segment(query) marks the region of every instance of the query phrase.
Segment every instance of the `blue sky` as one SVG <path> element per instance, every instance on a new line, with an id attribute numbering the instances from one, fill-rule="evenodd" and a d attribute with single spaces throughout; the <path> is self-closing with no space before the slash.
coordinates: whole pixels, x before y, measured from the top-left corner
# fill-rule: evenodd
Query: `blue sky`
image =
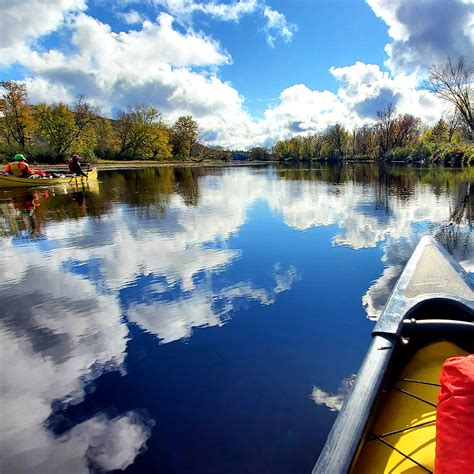
<path id="1" fill-rule="evenodd" d="M 146 0 L 1 0 L 0 79 L 26 80 L 31 101 L 74 101 L 78 94 L 84 94 L 106 114 L 113 116 L 119 109 L 145 102 L 155 106 L 170 123 L 183 114 L 192 114 L 213 143 L 235 148 L 271 143 L 280 138 L 315 132 L 339 121 L 349 128 L 373 121 L 377 110 L 392 102 L 400 112 L 411 112 L 430 123 L 450 111 L 418 87 L 431 63 L 446 61 L 447 57 L 472 56 L 473 43 L 470 23 L 474 13 L 469 0 Z"/>
<path id="2" fill-rule="evenodd" d="M 297 0 L 292 2 L 276 2 L 272 4 L 278 11 L 285 11 L 286 18 L 298 28 L 289 43 L 280 42 L 272 48 L 267 44 L 263 33 L 251 18 L 246 18 L 239 24 L 225 24 L 217 21 L 213 30 L 234 58 L 233 64 L 223 68 L 221 77 L 231 82 L 245 97 L 251 112 L 257 111 L 268 105 L 270 100 L 277 97 L 282 90 L 292 84 L 303 83 L 314 89 L 327 89 L 335 92 L 340 85 L 329 72 L 330 66 L 346 66 L 358 60 L 369 63 L 381 64 L 386 56 L 383 48 L 389 39 L 386 25 L 376 17 L 366 3 L 361 1 L 324 1 Z"/>

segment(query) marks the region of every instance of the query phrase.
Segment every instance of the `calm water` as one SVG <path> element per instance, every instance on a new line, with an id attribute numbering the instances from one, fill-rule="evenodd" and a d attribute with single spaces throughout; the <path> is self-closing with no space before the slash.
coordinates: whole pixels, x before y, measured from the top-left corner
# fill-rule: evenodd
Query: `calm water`
<path id="1" fill-rule="evenodd" d="M 348 166 L 344 168 L 186 169 L 167 168 L 101 173 L 99 182 L 83 189 L 53 188 L 30 191 L 0 191 L 0 270 L 1 422 L 0 455 L 2 472 L 64 473 L 110 471 L 173 473 L 310 473 L 368 345 L 372 328 L 394 282 L 422 234 L 436 235 L 469 271 L 473 271 L 472 215 L 474 207 L 472 173 L 468 170 L 416 170 Z"/>

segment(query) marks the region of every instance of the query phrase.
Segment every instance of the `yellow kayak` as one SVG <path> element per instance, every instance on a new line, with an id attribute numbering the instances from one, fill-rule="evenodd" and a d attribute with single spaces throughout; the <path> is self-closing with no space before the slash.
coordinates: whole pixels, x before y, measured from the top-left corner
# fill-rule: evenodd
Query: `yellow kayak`
<path id="1" fill-rule="evenodd" d="M 361 474 L 373 472 L 382 473 L 413 473 L 433 472 L 435 463 L 436 429 L 436 411 L 439 389 L 439 378 L 443 364 L 449 357 L 464 356 L 468 353 L 450 341 L 439 341 L 430 344 L 417 351 L 388 392 L 385 401 L 378 411 L 382 416 L 377 416 L 368 430 L 359 455 L 350 470 L 351 474 Z"/>
<path id="2" fill-rule="evenodd" d="M 61 184 L 75 184 L 86 183 L 92 180 L 97 180 L 98 174 L 97 168 L 93 168 L 88 174 L 87 178 L 82 176 L 75 177 L 67 176 L 63 178 L 35 177 L 26 178 L 0 174 L 0 188 L 26 187 L 39 186 L 49 186 Z"/>
<path id="3" fill-rule="evenodd" d="M 474 352 L 474 287 L 472 279 L 452 258 L 442 246 L 429 237 L 423 237 L 400 277 L 372 333 L 373 339 L 347 399 L 335 422 L 325 445 L 313 470 L 313 474 L 378 474 L 425 473 L 434 471 L 436 448 L 436 420 L 441 368 L 447 359 Z"/>

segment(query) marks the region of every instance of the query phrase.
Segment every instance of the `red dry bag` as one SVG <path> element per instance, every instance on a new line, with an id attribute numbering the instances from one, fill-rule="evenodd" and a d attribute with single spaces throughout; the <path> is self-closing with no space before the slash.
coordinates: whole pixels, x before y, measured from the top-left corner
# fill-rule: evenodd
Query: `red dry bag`
<path id="1" fill-rule="evenodd" d="M 474 470 L 474 354 L 463 357 L 454 357 L 446 360 L 443 366 L 440 378 L 441 388 L 438 400 L 436 423 L 436 447 L 435 474 L 473 474 Z"/>

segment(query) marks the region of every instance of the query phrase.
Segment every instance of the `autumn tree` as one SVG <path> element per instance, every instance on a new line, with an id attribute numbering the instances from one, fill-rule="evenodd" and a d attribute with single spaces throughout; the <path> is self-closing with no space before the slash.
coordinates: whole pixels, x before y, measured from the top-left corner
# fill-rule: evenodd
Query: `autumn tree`
<path id="1" fill-rule="evenodd" d="M 347 152 L 350 139 L 349 133 L 342 125 L 338 123 L 334 125 L 327 128 L 323 135 L 323 139 L 324 145 L 322 153 L 329 159 L 341 159 Z"/>
<path id="2" fill-rule="evenodd" d="M 457 62 L 453 62 L 450 58 L 446 64 L 437 65 L 433 65 L 429 71 L 427 79 L 424 84 L 427 89 L 438 97 L 452 104 L 459 114 L 470 133 L 471 140 L 474 140 L 474 125 L 473 102 L 474 80 L 474 68 L 473 64 L 467 64 L 462 57 Z"/>
<path id="3" fill-rule="evenodd" d="M 398 147 L 402 147 L 415 144 L 419 137 L 421 132 L 421 119 L 409 114 L 397 115 L 394 122 L 393 135 L 393 142 L 392 144 L 394 148 Z"/>
<path id="4" fill-rule="evenodd" d="M 172 148 L 170 142 L 170 128 L 162 121 L 153 128 L 153 139 L 151 149 L 151 158 L 155 160 L 162 159 L 169 159 L 172 155 Z"/>
<path id="5" fill-rule="evenodd" d="M 386 108 L 382 110 L 377 112 L 377 121 L 376 125 L 379 142 L 380 153 L 383 155 L 389 151 L 393 148 L 393 139 L 395 124 L 396 115 L 395 110 L 392 104 L 388 104 Z"/>
<path id="6" fill-rule="evenodd" d="M 124 111 L 120 112 L 115 123 L 115 128 L 118 140 L 118 150 L 117 157 L 124 158 L 161 159 L 171 157 L 171 150 L 169 139 L 170 133 L 163 121 L 161 115 L 155 108 L 144 105 L 139 105 Z"/>
<path id="7" fill-rule="evenodd" d="M 197 122 L 189 115 L 187 116 L 180 116 L 175 123 L 172 129 L 172 134 L 171 139 L 174 155 L 179 156 L 185 159 L 189 158 L 192 154 L 193 150 L 199 139 L 199 127 Z"/>
<path id="8" fill-rule="evenodd" d="M 249 150 L 249 160 L 254 161 L 266 161 L 270 159 L 270 155 L 267 149 L 262 147 L 255 147 Z"/>
<path id="9" fill-rule="evenodd" d="M 100 109 L 92 105 L 82 94 L 73 105 L 73 109 L 74 117 L 77 133 L 73 143 L 77 147 L 77 151 L 85 152 L 86 151 L 93 154 L 93 150 L 97 142 L 97 126 L 101 120 Z"/>
<path id="10" fill-rule="evenodd" d="M 292 158 L 292 153 L 293 151 L 290 142 L 287 140 L 278 140 L 273 147 L 273 154 L 280 160 L 288 160 L 288 159 Z"/>
<path id="11" fill-rule="evenodd" d="M 3 138 L 9 147 L 18 149 L 20 151 L 27 151 L 30 147 L 35 123 L 31 108 L 27 101 L 27 93 L 26 84 L 12 81 L 0 81 L 0 88 L 2 92 L 0 98 L 0 132 Z"/>
<path id="12" fill-rule="evenodd" d="M 50 105 L 44 103 L 38 104 L 36 108 L 37 128 L 37 133 L 39 138 L 47 143 L 50 150 L 56 160 L 63 158 L 66 154 L 75 151 L 80 152 L 89 151 L 92 153 L 96 140 L 96 132 L 94 126 L 99 119 L 98 110 L 89 104 L 83 97 L 79 97 L 75 104 L 71 107 L 64 103 L 57 103 Z"/>
<path id="13" fill-rule="evenodd" d="M 113 159 L 118 145 L 118 138 L 112 125 L 112 121 L 109 119 L 104 117 L 100 117 L 94 125 L 96 140 L 94 152 L 98 157 L 103 158 Z"/>
<path id="14" fill-rule="evenodd" d="M 362 127 L 354 129 L 352 139 L 352 150 L 353 156 L 368 156 L 374 158 L 376 157 L 378 148 L 377 136 L 376 127 L 365 124 Z"/>
<path id="15" fill-rule="evenodd" d="M 456 109 L 454 112 L 447 116 L 448 134 L 447 140 L 450 142 L 454 141 L 456 136 L 462 135 L 465 131 L 464 135 L 470 135 L 464 122 L 460 116 L 459 112 Z"/>
<path id="16" fill-rule="evenodd" d="M 198 142 L 194 147 L 196 155 L 200 158 L 192 160 L 196 162 L 201 162 L 205 160 L 215 160 L 230 161 L 232 158 L 232 153 L 221 146 L 213 145 L 215 146 L 204 145 Z"/>
<path id="17" fill-rule="evenodd" d="M 301 138 L 300 156 L 304 160 L 310 160 L 318 158 L 320 155 L 322 146 L 322 142 L 320 134 L 314 134 L 302 137 Z"/>
<path id="18" fill-rule="evenodd" d="M 53 155 L 57 158 L 64 154 L 73 143 L 76 135 L 76 129 L 74 119 L 74 114 L 68 105 L 64 103 L 59 103 L 51 105 L 45 103 L 41 103 L 36 106 L 37 130 L 37 134 L 40 140 L 44 141 Z"/>

